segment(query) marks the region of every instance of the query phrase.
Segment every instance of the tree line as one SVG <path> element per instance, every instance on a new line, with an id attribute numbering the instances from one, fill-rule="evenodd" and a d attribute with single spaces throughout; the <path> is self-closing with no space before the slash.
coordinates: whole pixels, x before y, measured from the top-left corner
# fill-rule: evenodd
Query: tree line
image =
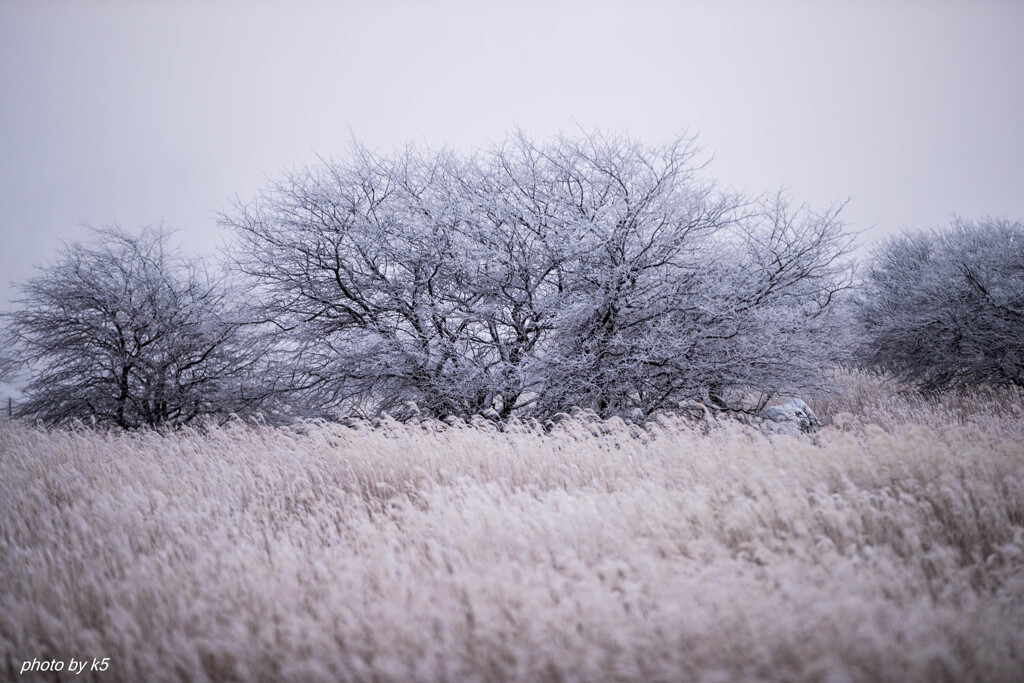
<path id="1" fill-rule="evenodd" d="M 29 376 L 17 414 L 55 424 L 79 420 L 128 428 L 187 424 L 203 419 L 261 415 L 268 419 L 345 416 L 543 418 L 577 407 L 642 423 L 655 413 L 697 404 L 716 411 L 759 412 L 773 396 L 822 388 L 837 365 L 855 363 L 894 373 L 928 391 L 976 383 L 1024 384 L 1024 228 L 1011 220 L 958 221 L 948 230 L 891 238 L 874 248 L 859 279 L 851 255 L 854 240 L 836 205 L 819 211 L 793 204 L 784 194 L 749 196 L 723 189 L 708 176 L 691 138 L 652 147 L 625 136 L 594 134 L 538 142 L 518 131 L 501 143 L 467 154 L 409 146 L 385 156 L 355 144 L 348 156 L 282 174 L 253 199 L 219 217 L 234 239 L 217 265 L 188 257 L 171 245 L 171 232 L 155 226 L 133 233 L 114 228 L 95 230 L 88 244 L 73 244 L 18 289 L 17 309 L 4 315 L 4 371 Z"/>

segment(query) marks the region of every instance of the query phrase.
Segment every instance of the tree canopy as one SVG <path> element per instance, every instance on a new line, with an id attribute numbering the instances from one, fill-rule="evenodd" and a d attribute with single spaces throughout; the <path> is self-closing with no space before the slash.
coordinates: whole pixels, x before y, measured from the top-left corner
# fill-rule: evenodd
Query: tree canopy
<path id="1" fill-rule="evenodd" d="M 289 350 L 282 368 L 310 402 L 342 413 L 403 415 L 416 410 L 440 417 L 473 415 L 493 409 L 499 416 L 552 414 L 574 406 L 637 420 L 693 399 L 736 410 L 759 408 L 770 395 L 820 385 L 822 371 L 838 361 L 836 295 L 850 286 L 849 237 L 835 207 L 822 212 L 793 207 L 781 196 L 747 198 L 719 189 L 705 174 L 691 139 L 650 147 L 624 136 L 589 135 L 536 142 L 519 132 L 500 144 L 468 154 L 408 147 L 385 157 L 356 145 L 349 158 L 295 170 L 272 183 L 261 195 L 221 218 L 235 233 L 234 265 L 255 282 L 262 320 L 275 329 L 280 348 Z"/>

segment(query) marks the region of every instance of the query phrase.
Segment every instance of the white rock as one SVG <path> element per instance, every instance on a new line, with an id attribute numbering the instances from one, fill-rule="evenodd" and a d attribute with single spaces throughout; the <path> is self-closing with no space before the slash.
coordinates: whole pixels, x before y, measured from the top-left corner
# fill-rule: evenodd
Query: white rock
<path id="1" fill-rule="evenodd" d="M 802 400 L 798 398 L 793 398 L 782 404 L 766 408 L 762 413 L 764 417 L 786 428 L 792 427 L 801 432 L 809 432 L 820 425 L 820 421 L 808 405 Z"/>

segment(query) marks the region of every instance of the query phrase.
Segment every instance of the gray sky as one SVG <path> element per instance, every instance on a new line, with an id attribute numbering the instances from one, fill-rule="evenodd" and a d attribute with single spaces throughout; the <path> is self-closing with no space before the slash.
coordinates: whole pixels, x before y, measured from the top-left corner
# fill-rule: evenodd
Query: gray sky
<path id="1" fill-rule="evenodd" d="M 689 130 L 715 159 L 710 169 L 723 184 L 761 192 L 787 186 L 796 200 L 819 206 L 852 197 L 844 217 L 870 238 L 904 228 L 944 225 L 952 215 L 1024 214 L 1024 2 L 641 2 L 280 2 L 56 2 L 5 0 L 0 8 L 0 293 L 8 301 L 8 282 L 30 276 L 32 264 L 49 260 L 61 240 L 83 237 L 82 222 L 130 227 L 164 220 L 196 251 L 210 251 L 223 239 L 212 212 L 227 209 L 234 197 L 251 198 L 268 174 L 324 156 L 343 155 L 351 136 L 382 151 L 410 138 L 467 147 L 499 139 L 516 124 L 536 136 L 595 126 L 658 142 Z"/>

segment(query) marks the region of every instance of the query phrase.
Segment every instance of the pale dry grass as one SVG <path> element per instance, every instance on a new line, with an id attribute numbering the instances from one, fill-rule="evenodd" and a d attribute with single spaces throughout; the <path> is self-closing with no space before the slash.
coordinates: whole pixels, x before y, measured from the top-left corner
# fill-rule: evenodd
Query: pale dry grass
<path id="1" fill-rule="evenodd" d="M 924 425 L 940 431 L 953 427 L 969 424 L 1002 430 L 1012 436 L 1019 420 L 1024 417 L 1024 390 L 1012 387 L 982 387 L 945 392 L 941 397 L 927 397 L 911 388 L 901 386 L 896 380 L 866 371 L 838 371 L 832 392 L 806 397 L 812 406 L 825 420 L 826 424 L 846 425 L 851 423 L 872 424 L 888 431 L 909 424 Z"/>
<path id="2" fill-rule="evenodd" d="M 472 427 L 437 430 L 391 424 L 375 430 L 312 424 L 288 430 L 239 426 L 169 435 L 42 431 L 15 424 L 0 424 L 0 673 L 16 680 L 23 659 L 111 657 L 103 681 L 210 680 L 269 681 L 404 680 L 647 680 L 1020 681 L 1024 670 L 1024 417 L 1014 400 L 949 421 L 956 405 L 903 404 L 870 387 L 827 428 L 812 438 L 765 437 L 746 428 L 723 426 L 705 434 L 666 420 L 641 435 L 621 424 L 564 423 L 552 433 L 496 433 Z"/>

